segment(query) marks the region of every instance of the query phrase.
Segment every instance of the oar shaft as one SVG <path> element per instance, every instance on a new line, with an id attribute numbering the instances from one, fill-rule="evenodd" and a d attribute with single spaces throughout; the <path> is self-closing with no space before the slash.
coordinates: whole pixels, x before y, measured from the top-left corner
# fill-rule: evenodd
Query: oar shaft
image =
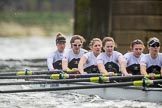
<path id="1" fill-rule="evenodd" d="M 133 80 L 139 80 L 145 77 L 142 75 L 133 75 L 131 76 L 119 76 L 113 77 L 109 77 L 109 81 L 111 81 L 111 82 L 115 80 L 115 81 L 120 80 L 130 80 L 128 81 Z"/>
<path id="2" fill-rule="evenodd" d="M 54 74 L 50 75 L 30 75 L 14 76 L 0 76 L 0 79 L 24 79 L 29 78 L 27 79 L 32 78 L 40 78 L 55 79 L 63 79 L 78 78 L 85 78 L 96 77 L 100 77 L 101 80 L 105 80 L 104 78 L 108 77 L 107 78 L 109 79 L 107 80 L 106 78 L 106 81 L 114 82 L 112 81 L 116 80 L 114 81 L 127 80 L 139 80 L 145 77 L 146 76 L 141 75 L 125 76 L 116 76 L 106 77 L 109 75 L 95 74 L 89 74 L 85 75 L 77 74 Z M 159 75 L 157 75 L 157 78 L 161 78 L 161 76 Z"/>
<path id="3" fill-rule="evenodd" d="M 61 70 L 56 70 L 54 71 L 32 71 L 34 72 L 30 71 L 25 71 L 11 72 L 6 72 L 0 73 L 0 76 L 15 76 L 28 75 L 34 75 L 47 74 L 57 74 L 65 72 Z"/>
<path id="4" fill-rule="evenodd" d="M 85 78 L 83 79 L 66 79 L 58 80 L 44 81 L 31 81 L 23 82 L 25 81 L 21 82 L 4 82 L 0 83 L 0 86 L 14 85 L 23 85 L 36 84 L 45 84 L 58 83 L 65 83 L 78 82 L 90 82 L 90 79 L 89 78 Z"/>
<path id="5" fill-rule="evenodd" d="M 24 75 L 16 76 L 12 76 L 8 75 L 10 76 L 6 75 L 8 76 L 2 76 L 4 75 L 0 76 L 0 79 L 18 79 L 33 78 L 41 78 L 56 79 L 64 79 L 79 78 L 87 78 L 94 77 L 103 76 L 107 76 L 109 75 L 97 74 L 88 74 L 84 75 L 80 74 L 66 74 L 62 73 L 64 74 L 60 73 L 61 74 L 57 74 L 45 75 Z"/>
<path id="6" fill-rule="evenodd" d="M 106 77 L 110 76 L 107 74 L 94 73 L 90 74 L 66 74 L 60 73 L 59 76 L 58 80 L 59 79 L 63 79 L 76 78 L 84 78 L 97 77 L 101 76 Z M 51 78 L 52 78 L 56 76 L 57 76 L 57 74 L 53 74 L 52 76 L 51 74 Z"/>
<path id="7" fill-rule="evenodd" d="M 130 80 L 128 81 L 133 80 L 131 81 L 137 80 L 141 80 L 143 78 L 150 78 L 150 76 L 149 75 L 143 76 L 145 75 L 134 75 L 130 76 L 121 76 L 109 77 L 109 81 L 112 82 L 113 82 L 113 80 L 118 81 L 122 80 L 120 81 L 125 81 Z M 156 78 L 162 78 L 160 74 L 156 74 L 155 77 Z"/>
<path id="8" fill-rule="evenodd" d="M 0 73 L 0 76 L 6 76 L 10 75 L 11 76 L 15 76 L 17 74 L 15 73 L 5 72 L 7 73 Z"/>
<path id="9" fill-rule="evenodd" d="M 58 91 L 65 90 L 70 90 L 81 89 L 85 89 L 100 88 L 113 87 L 128 86 L 132 85 L 137 86 L 142 86 L 143 82 L 144 81 L 134 81 L 132 82 L 128 82 L 112 83 L 101 84 L 95 85 L 91 85 L 77 86 L 73 86 L 69 87 L 71 86 L 64 87 L 48 88 L 35 89 L 31 89 L 15 90 L 8 90 L 0 91 L 0 93 L 13 93 L 28 92 L 34 92 L 49 91 L 56 91 L 60 90 Z M 162 82 L 162 80 L 150 80 L 154 83 L 150 83 L 150 81 L 147 82 L 145 83 L 149 85 L 151 84 L 158 83 Z"/>
<path id="10" fill-rule="evenodd" d="M 4 82 L 0 83 L 0 86 L 15 85 L 20 85 L 24 84 L 22 85 L 35 84 L 44 84 L 59 83 L 67 83 L 82 82 L 94 82 L 98 83 L 107 82 L 109 81 L 109 82 L 114 82 L 114 80 L 110 80 L 110 81 L 108 80 L 111 79 L 111 78 L 116 80 L 116 81 L 120 80 L 121 81 L 120 79 L 109 77 L 102 77 L 104 78 L 96 77 L 92 77 L 90 78 L 86 78 L 72 79 L 68 79 L 54 80 L 50 80 L 34 81 L 29 81 L 23 82 L 25 81 L 21 82 Z M 153 84 L 156 83 L 162 82 L 162 79 L 154 80 L 145 79 L 147 80 L 143 80 L 146 84 L 151 85 L 152 85 L 152 81 L 153 81 Z M 138 81 L 134 81 L 134 85 L 137 86 L 141 86 L 143 85 L 142 80 Z M 25 76 L 21 76 L 24 77 L 26 77 L 26 79 L 29 79 Z M 45 78 L 48 78 L 46 75 Z M 34 77 L 37 78 L 37 77 L 38 76 Z M 29 76 L 32 77 L 34 76 Z M 127 78 L 126 76 L 125 78 Z"/>
<path id="11" fill-rule="evenodd" d="M 128 86 L 134 84 L 131 82 L 126 82 L 124 83 L 112 83 L 106 84 L 94 85 L 90 85 L 78 86 L 64 87 L 49 88 L 35 89 L 30 89 L 16 90 L 10 90 L 0 91 L 0 93 L 13 93 L 28 92 L 34 92 L 49 91 L 54 91 L 69 90 L 82 89 L 86 89 L 99 88 L 114 87 L 118 86 L 116 87 L 123 86 Z"/>
<path id="12" fill-rule="evenodd" d="M 32 76 L 33 75 L 37 75 L 44 74 L 57 74 L 65 72 L 61 70 L 56 70 L 54 71 L 37 71 L 33 72 Z"/>
<path id="13" fill-rule="evenodd" d="M 23 79 L 36 78 L 44 78 L 49 79 L 50 77 L 50 75 L 45 75 L 37 76 L 31 75 L 33 76 L 27 75 L 25 76 L 0 76 L 0 79 Z"/>
<path id="14" fill-rule="evenodd" d="M 157 84 L 161 83 L 162 85 L 162 79 L 156 79 L 158 80 L 153 80 L 154 85 L 155 84 Z"/>

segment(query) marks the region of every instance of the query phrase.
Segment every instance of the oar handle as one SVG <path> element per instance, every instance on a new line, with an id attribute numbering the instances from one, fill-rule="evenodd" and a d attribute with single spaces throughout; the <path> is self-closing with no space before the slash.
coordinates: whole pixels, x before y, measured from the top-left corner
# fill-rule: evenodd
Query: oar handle
<path id="1" fill-rule="evenodd" d="M 156 74 L 155 73 L 154 78 L 161 78 L 161 75 L 160 74 Z M 150 75 L 146 75 L 143 77 L 147 78 L 151 78 Z"/>
<path id="2" fill-rule="evenodd" d="M 26 69 L 25 71 L 20 71 L 16 73 L 16 76 L 21 76 L 28 75 L 32 75 L 34 73 L 31 71 Z"/>
<path id="3" fill-rule="evenodd" d="M 63 72 L 70 74 L 76 73 L 79 73 L 79 71 L 77 70 L 67 69 L 67 70 Z"/>
<path id="4" fill-rule="evenodd" d="M 136 86 L 143 86 L 144 88 L 150 86 L 151 85 L 155 85 L 161 83 L 162 83 L 162 79 L 152 80 L 145 78 L 143 80 L 135 81 L 133 81 L 133 85 Z"/>
<path id="5" fill-rule="evenodd" d="M 153 80 L 146 79 L 146 80 L 133 81 L 133 85 L 136 86 L 148 86 L 153 85 Z"/>

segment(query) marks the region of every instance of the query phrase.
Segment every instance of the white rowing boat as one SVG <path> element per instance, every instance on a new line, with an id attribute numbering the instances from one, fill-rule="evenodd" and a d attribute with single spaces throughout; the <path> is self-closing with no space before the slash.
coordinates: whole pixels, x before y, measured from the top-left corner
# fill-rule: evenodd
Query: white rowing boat
<path id="1" fill-rule="evenodd" d="M 130 86 L 124 86 L 120 87 L 113 87 L 97 88 L 90 88 L 84 89 L 70 90 L 70 92 L 75 92 L 80 94 L 89 95 L 97 95 L 101 97 L 102 98 L 110 100 L 130 100 L 134 101 L 151 102 L 162 103 L 162 88 L 151 88 L 153 87 L 147 88 L 140 87 Z M 95 85 L 101 85 L 103 84 L 98 84 L 90 82 L 80 82 L 76 83 L 66 84 L 52 85 L 48 84 L 43 86 L 47 88 L 64 87 L 70 87 L 77 86 Z M 41 86 L 42 88 L 42 85 Z"/>
<path id="2" fill-rule="evenodd" d="M 102 98 L 110 100 L 131 100 L 136 101 L 151 102 L 162 103 L 162 88 L 148 88 L 145 90 L 144 91 L 142 87 L 127 86 L 123 86 L 125 87 L 118 87 L 102 88 L 85 89 L 81 89 L 75 90 L 75 92 L 87 95 L 97 95 L 101 97 Z"/>
<path id="3" fill-rule="evenodd" d="M 0 93 L 10 93 L 27 92 L 31 92 L 50 91 L 55 91 L 72 90 L 74 93 L 74 91 L 78 93 L 89 95 L 97 95 L 101 97 L 106 99 L 128 100 L 134 100 L 150 102 L 158 102 L 158 103 L 162 102 L 162 97 L 161 99 L 162 93 L 162 88 L 151 88 L 144 90 L 143 91 L 143 87 L 140 86 L 144 83 L 142 82 L 144 81 L 147 86 L 147 84 L 151 84 L 153 85 L 162 82 L 162 79 L 153 80 L 149 80 L 149 79 L 144 80 L 136 81 L 138 79 L 135 78 L 140 78 L 145 77 L 141 75 L 137 76 L 126 76 L 106 77 L 99 77 L 83 78 L 63 79 L 58 79 L 58 75 L 56 73 L 55 76 L 56 77 L 51 77 L 54 75 L 48 76 L 40 76 L 42 75 L 30 76 L 29 74 L 28 78 L 25 74 L 25 76 L 1 76 L 0 78 L 3 79 L 18 79 L 41 78 L 39 82 L 38 79 L 37 79 L 32 82 L 28 81 L 28 80 L 24 82 L 10 82 L 0 83 L 1 86 L 12 85 L 24 85 L 31 84 L 29 85 L 33 88 L 32 89 L 12 90 L 1 90 Z M 101 83 L 93 83 L 95 82 L 111 80 L 115 80 L 115 81 L 124 79 L 128 79 L 129 78 L 134 79 L 135 81 L 125 82 L 121 82 Z M 39 84 L 45 84 L 45 86 L 41 87 L 40 86 Z M 42 78 L 52 78 L 47 80 L 48 79 L 43 79 L 42 81 Z M 134 87 L 136 86 L 140 85 L 139 86 L 141 87 Z M 55 80 L 53 78 L 54 78 L 58 80 Z M 38 86 L 34 85 L 37 84 Z M 59 84 L 62 83 L 64 84 Z"/>

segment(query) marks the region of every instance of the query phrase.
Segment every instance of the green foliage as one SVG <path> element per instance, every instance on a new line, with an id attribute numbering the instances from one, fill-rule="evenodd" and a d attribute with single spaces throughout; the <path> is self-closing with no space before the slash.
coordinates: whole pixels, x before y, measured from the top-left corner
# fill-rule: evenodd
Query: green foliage
<path id="1" fill-rule="evenodd" d="M 70 35 L 73 31 L 73 17 L 72 13 L 68 12 L 14 12 L 16 13 L 10 12 L 0 13 L 0 30 L 2 26 L 1 25 L 2 23 L 8 24 L 15 23 L 13 24 L 19 25 L 25 29 L 32 27 L 40 28 L 44 33 L 44 35 L 49 36 L 53 34 L 51 33 L 57 32 L 70 33 Z M 4 31 L 0 31 L 0 35 L 5 34 L 7 35 L 7 33 L 1 33 Z M 28 34 L 23 34 L 26 35 L 30 35 L 30 33 L 26 33 Z M 10 25 L 7 26 L 10 27 Z M 12 29 L 11 27 L 10 29 Z"/>

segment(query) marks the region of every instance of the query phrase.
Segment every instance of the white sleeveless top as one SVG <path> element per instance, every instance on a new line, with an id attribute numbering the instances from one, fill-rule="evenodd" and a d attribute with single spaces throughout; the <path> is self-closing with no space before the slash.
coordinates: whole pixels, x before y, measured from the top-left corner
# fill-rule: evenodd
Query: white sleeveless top
<path id="1" fill-rule="evenodd" d="M 58 50 L 55 51 L 49 54 L 49 56 L 47 58 L 47 64 L 48 68 L 50 71 L 54 70 L 53 64 L 58 61 L 61 60 L 62 60 L 63 56 L 63 53 L 58 52 Z"/>
<path id="2" fill-rule="evenodd" d="M 140 65 L 145 65 L 147 69 L 148 68 L 151 66 L 155 66 L 156 65 L 160 67 L 162 67 L 162 53 L 159 53 L 157 57 L 154 59 L 152 58 L 150 54 L 146 54 L 141 58 Z"/>
<path id="3" fill-rule="evenodd" d="M 97 66 L 97 58 L 94 54 L 93 52 L 89 52 L 83 55 L 86 59 L 87 58 L 86 64 L 84 65 L 84 69 L 93 65 L 96 66 Z"/>
<path id="4" fill-rule="evenodd" d="M 74 54 L 73 50 L 71 49 L 69 49 L 65 50 L 64 54 L 63 55 L 63 59 L 61 60 L 67 61 L 69 63 L 72 59 L 76 58 L 74 59 L 80 58 L 84 55 L 83 54 L 87 53 L 88 51 L 84 49 L 81 48 L 79 54 Z"/>
<path id="5" fill-rule="evenodd" d="M 108 56 L 107 55 L 105 52 L 100 53 L 97 58 L 97 64 L 102 63 L 105 65 L 107 62 L 112 62 L 118 64 L 119 68 L 120 67 L 118 62 L 120 61 L 118 61 L 120 58 L 121 61 L 125 61 L 124 57 L 121 53 L 117 51 L 113 51 L 111 56 L 110 57 Z"/>
<path id="6" fill-rule="evenodd" d="M 68 68 L 72 69 L 73 68 L 78 68 L 78 64 L 80 60 L 80 59 L 83 55 L 84 54 L 88 52 L 88 51 L 84 49 L 80 49 L 80 50 L 79 54 L 74 54 L 73 50 L 72 49 L 68 49 L 68 51 L 67 49 L 63 55 L 63 59 L 61 59 L 68 62 Z"/>
<path id="7" fill-rule="evenodd" d="M 133 55 L 133 52 L 129 52 L 125 54 L 124 53 L 124 57 L 126 61 L 128 67 L 129 66 L 135 64 L 140 64 L 140 62 L 141 58 L 145 55 L 142 53 L 138 58 Z"/>

